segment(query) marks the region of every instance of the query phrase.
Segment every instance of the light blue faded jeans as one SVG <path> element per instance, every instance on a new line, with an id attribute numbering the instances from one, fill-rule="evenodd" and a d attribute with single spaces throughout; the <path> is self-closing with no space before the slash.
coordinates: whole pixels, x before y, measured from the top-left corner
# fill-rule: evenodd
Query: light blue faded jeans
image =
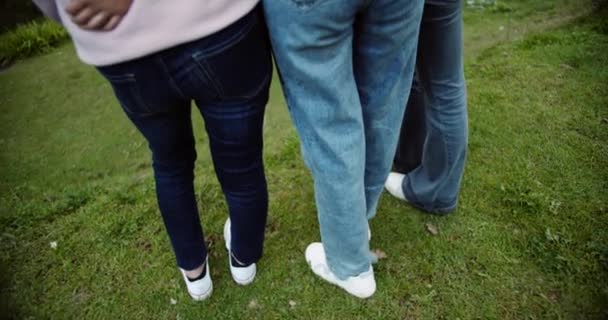
<path id="1" fill-rule="evenodd" d="M 420 33 L 417 62 L 417 79 L 419 83 L 412 88 L 395 162 L 395 169 L 413 167 L 407 163 L 411 159 L 419 159 L 419 165 L 407 173 L 402 185 L 404 194 L 410 204 L 428 212 L 442 214 L 451 212 L 456 208 L 467 152 L 468 123 L 466 89 L 463 62 L 463 37 L 462 0 L 427 0 L 425 4 Z"/>
<path id="2" fill-rule="evenodd" d="M 368 221 L 375 213 L 380 194 L 390 169 L 398 138 L 399 130 L 412 80 L 423 0 L 265 0 L 264 7 L 276 60 L 290 114 L 300 137 L 303 157 L 314 178 L 315 195 L 322 240 L 330 269 L 341 279 L 357 275 L 368 270 L 372 259 L 369 248 L 368 233 Z"/>

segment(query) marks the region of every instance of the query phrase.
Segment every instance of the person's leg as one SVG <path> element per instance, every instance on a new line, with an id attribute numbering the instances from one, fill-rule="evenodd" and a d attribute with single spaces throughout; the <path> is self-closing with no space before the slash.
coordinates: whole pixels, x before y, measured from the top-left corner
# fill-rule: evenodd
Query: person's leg
<path id="1" fill-rule="evenodd" d="M 246 266 L 256 262 L 262 257 L 265 227 L 268 208 L 268 195 L 263 162 L 263 153 L 262 132 L 265 106 L 267 98 L 261 97 L 232 105 L 208 105 L 200 106 L 209 138 L 210 148 L 216 173 L 227 201 L 231 223 L 231 238 L 230 249 L 234 259 L 240 264 Z"/>
<path id="2" fill-rule="evenodd" d="M 426 125 L 427 133 L 425 141 L 421 166 L 407 174 L 402 185 L 405 198 L 413 205 L 429 212 L 446 213 L 455 210 L 466 158 L 468 129 L 467 122 L 466 89 L 463 64 L 462 11 L 462 1 L 444 1 L 444 4 L 427 4 L 424 11 L 418 56 L 419 76 L 426 95 Z"/>
<path id="3" fill-rule="evenodd" d="M 269 87 L 272 76 L 272 65 L 270 47 L 260 7 L 229 27 L 189 49 L 197 66 L 191 73 L 195 75 L 191 81 L 198 82 L 200 75 L 213 83 L 212 90 L 208 92 L 199 92 L 196 85 L 186 92 L 193 97 L 205 121 L 205 126 L 209 139 L 209 144 L 216 174 L 227 202 L 230 218 L 230 237 L 229 250 L 236 263 L 241 266 L 250 266 L 262 258 L 265 227 L 268 209 L 268 195 L 263 160 L 263 127 L 265 106 L 268 100 Z M 242 284 L 233 272 L 236 281 Z"/>
<path id="4" fill-rule="evenodd" d="M 165 73 L 164 69 L 153 56 L 114 66 L 98 68 L 102 74 L 111 82 L 117 97 L 129 118 L 148 141 L 152 154 L 158 204 L 176 256 L 178 266 L 185 270 L 193 270 L 201 267 L 205 261 L 207 254 L 194 193 L 193 181 L 194 175 L 193 170 L 196 157 L 190 115 L 190 102 L 177 97 L 168 82 L 169 76 Z"/>
<path id="5" fill-rule="evenodd" d="M 396 152 L 394 159 L 392 171 L 404 174 L 410 172 L 421 164 L 423 147 L 426 135 L 424 95 L 422 87 L 415 73 L 402 124 Z"/>
<path id="6" fill-rule="evenodd" d="M 375 215 L 378 200 L 391 167 L 399 135 L 399 131 L 405 108 L 403 103 L 407 98 L 411 87 L 415 64 L 418 36 L 422 11 L 422 1 L 409 1 L 379 0 L 370 3 L 366 9 L 358 16 L 355 30 L 354 53 L 354 70 L 363 113 L 365 136 L 365 179 L 366 211 L 368 219 Z"/>
<path id="7" fill-rule="evenodd" d="M 283 89 L 292 119 L 300 137 L 303 157 L 313 176 L 316 202 L 322 241 L 329 267 L 338 278 L 343 279 L 360 274 L 370 269 L 371 259 L 367 234 L 366 206 L 363 179 L 364 174 L 365 144 L 361 107 L 353 73 L 352 53 L 353 27 L 356 14 L 365 1 L 283 1 L 267 0 L 264 5 L 275 56 L 283 84 Z"/>
<path id="8" fill-rule="evenodd" d="M 155 175 L 158 203 L 180 267 L 185 270 L 190 270 L 200 267 L 205 261 L 207 254 L 196 202 L 193 183 L 194 179 L 194 163 L 196 159 L 195 143 L 192 134 L 189 103 L 181 106 L 181 110 L 166 116 L 159 116 L 157 120 L 146 119 L 140 129 L 147 137 L 155 136 L 162 137 L 154 142 L 148 137 L 153 154 L 153 164 Z"/>

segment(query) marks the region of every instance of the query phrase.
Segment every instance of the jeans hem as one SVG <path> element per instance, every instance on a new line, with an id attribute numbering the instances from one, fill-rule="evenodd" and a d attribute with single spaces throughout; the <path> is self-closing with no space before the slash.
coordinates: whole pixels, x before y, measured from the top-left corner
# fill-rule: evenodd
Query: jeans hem
<path id="1" fill-rule="evenodd" d="M 206 253 L 200 263 L 198 262 L 194 263 L 190 263 L 188 260 L 189 263 L 177 262 L 177 266 L 181 269 L 187 271 L 193 270 L 203 265 L 206 261 L 208 257 L 208 254 Z"/>
<path id="2" fill-rule="evenodd" d="M 436 203 L 426 204 L 418 200 L 411 189 L 411 186 L 407 178 L 408 176 L 406 175 L 402 185 L 402 190 L 405 197 L 405 201 L 414 207 L 423 211 L 426 213 L 440 216 L 447 215 L 452 213 L 456 210 L 458 203 L 457 199 L 453 202 L 449 204 Z"/>

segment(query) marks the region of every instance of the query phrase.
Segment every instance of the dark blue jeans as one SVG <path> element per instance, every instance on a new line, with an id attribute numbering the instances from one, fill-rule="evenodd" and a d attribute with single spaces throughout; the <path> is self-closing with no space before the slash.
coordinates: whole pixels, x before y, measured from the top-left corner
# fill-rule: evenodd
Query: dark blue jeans
<path id="1" fill-rule="evenodd" d="M 395 159 L 393 165 L 393 170 L 407 174 L 403 184 L 403 191 L 409 203 L 425 211 L 436 213 L 448 213 L 456 208 L 466 159 L 468 135 L 466 93 L 463 62 L 462 13 L 462 0 L 427 0 L 425 3 L 420 32 L 417 56 L 415 80 L 411 90 Z"/>
<path id="2" fill-rule="evenodd" d="M 191 119 L 191 102 L 194 101 L 204 119 L 216 174 L 226 198 L 232 223 L 232 251 L 239 261 L 248 264 L 258 261 L 262 255 L 268 200 L 262 153 L 263 146 L 262 129 L 272 71 L 270 48 L 261 10 L 259 7 L 230 26 L 212 35 L 138 59 L 115 65 L 98 68 L 111 84 L 126 114 L 147 140 L 152 153 L 158 204 L 176 256 L 178 266 L 186 270 L 192 270 L 204 263 L 207 253 L 196 203 L 193 183 L 196 154 Z"/>
<path id="3" fill-rule="evenodd" d="M 424 92 L 417 75 L 415 72 L 400 132 L 399 141 L 395 157 L 393 163 L 393 171 L 406 174 L 420 165 L 422 158 L 422 154 L 426 132 L 424 102 Z"/>

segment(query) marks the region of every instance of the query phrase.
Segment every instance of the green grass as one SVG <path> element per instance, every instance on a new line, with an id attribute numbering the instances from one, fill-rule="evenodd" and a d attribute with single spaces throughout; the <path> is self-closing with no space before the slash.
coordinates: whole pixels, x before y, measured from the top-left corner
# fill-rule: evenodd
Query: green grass
<path id="1" fill-rule="evenodd" d="M 382 197 L 377 217 L 372 221 L 372 246 L 388 253 L 375 267 L 379 290 L 373 298 L 362 302 L 321 281 L 310 272 L 302 256 L 306 244 L 319 239 L 311 179 L 301 160 L 298 141 L 289 118 L 276 80 L 267 112 L 265 154 L 270 192 L 270 210 L 264 258 L 260 261 L 258 279 L 248 288 L 237 287 L 230 278 L 221 233 L 227 210 L 213 172 L 200 116 L 194 117 L 198 151 L 196 187 L 210 251 L 215 291 L 209 302 L 191 302 L 184 289 L 156 206 L 149 154 L 143 139 L 121 113 L 107 84 L 90 68 L 79 63 L 69 44 L 42 56 L 22 61 L 0 75 L 0 305 L 0 315 L 21 319 L 202 319 L 606 319 L 608 300 L 608 126 L 608 29 L 606 11 L 572 21 L 550 9 L 531 12 L 537 1 L 510 1 L 513 10 L 529 10 L 516 23 L 529 25 L 532 30 L 542 29 L 548 18 L 567 22 L 566 26 L 506 39 L 474 38 L 509 12 L 467 11 L 467 71 L 470 111 L 470 150 L 458 213 L 447 217 L 429 217 L 387 196 Z M 440 234 L 433 237 L 424 230 L 426 222 L 438 226 Z"/>
<path id="2" fill-rule="evenodd" d="M 0 34 L 0 67 L 6 66 L 17 60 L 48 52 L 53 48 L 59 45 L 69 37 L 65 29 L 60 25 L 50 20 L 44 19 L 40 19 L 16 26 L 13 30 L 10 30 Z"/>
<path id="3" fill-rule="evenodd" d="M 477 5 L 467 8 L 464 15 L 466 44 L 465 49 L 465 57 L 469 60 L 474 59 L 487 48 L 494 45 L 498 42 L 508 42 L 520 39 L 528 34 L 541 31 L 550 28 L 566 24 L 597 9 L 601 3 L 605 4 L 607 0 L 541 0 L 537 1 L 523 0 L 496 1 L 486 0 L 485 3 L 496 3 L 492 5 Z M 475 0 L 475 3 L 484 3 L 483 0 Z"/>

